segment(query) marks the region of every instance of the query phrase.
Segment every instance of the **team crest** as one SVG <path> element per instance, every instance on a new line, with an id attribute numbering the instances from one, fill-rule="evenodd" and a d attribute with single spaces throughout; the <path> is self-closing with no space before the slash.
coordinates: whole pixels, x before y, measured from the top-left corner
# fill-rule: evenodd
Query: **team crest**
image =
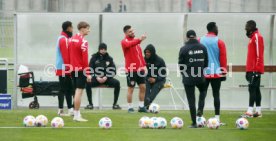
<path id="1" fill-rule="evenodd" d="M 106 63 L 107 67 L 110 63 L 108 60 Z"/>

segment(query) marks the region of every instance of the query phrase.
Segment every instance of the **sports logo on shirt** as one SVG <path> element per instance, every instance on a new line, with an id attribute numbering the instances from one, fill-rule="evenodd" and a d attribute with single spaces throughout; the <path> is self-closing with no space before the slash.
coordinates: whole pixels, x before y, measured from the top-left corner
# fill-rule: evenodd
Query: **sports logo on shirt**
<path id="1" fill-rule="evenodd" d="M 106 63 L 107 67 L 110 63 L 108 60 Z"/>
<path id="2" fill-rule="evenodd" d="M 88 44 L 87 40 L 84 40 L 83 38 L 81 48 L 84 53 L 87 49 L 88 45 Z"/>

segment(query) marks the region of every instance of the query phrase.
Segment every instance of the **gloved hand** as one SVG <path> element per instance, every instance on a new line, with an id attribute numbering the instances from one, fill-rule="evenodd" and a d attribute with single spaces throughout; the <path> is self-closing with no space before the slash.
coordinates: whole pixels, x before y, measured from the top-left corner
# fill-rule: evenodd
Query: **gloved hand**
<path id="1" fill-rule="evenodd" d="M 253 72 L 253 77 L 257 77 L 256 78 L 261 76 L 261 73 L 259 72 Z"/>
<path id="2" fill-rule="evenodd" d="M 226 75 L 222 77 L 220 77 L 221 82 L 222 81 L 226 81 L 227 77 L 226 79 Z"/>
<path id="3" fill-rule="evenodd" d="M 222 81 L 226 81 L 226 79 L 227 71 L 222 69 L 221 70 L 222 73 L 220 79 Z"/>

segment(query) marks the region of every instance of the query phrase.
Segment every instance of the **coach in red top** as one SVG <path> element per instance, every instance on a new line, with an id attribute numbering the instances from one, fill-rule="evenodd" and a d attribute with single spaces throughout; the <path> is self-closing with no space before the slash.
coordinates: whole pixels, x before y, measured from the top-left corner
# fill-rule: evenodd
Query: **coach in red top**
<path id="1" fill-rule="evenodd" d="M 145 79 L 146 73 L 145 75 L 146 68 L 146 64 L 144 59 L 142 55 L 142 51 L 140 45 L 141 42 L 146 39 L 146 35 L 142 35 L 141 38 L 134 38 L 135 36 L 134 31 L 131 27 L 130 25 L 126 25 L 123 29 L 123 30 L 125 34 L 125 38 L 121 41 L 121 44 L 123 51 L 125 59 L 125 68 L 127 75 L 128 94 L 127 96 L 128 108 L 128 112 L 133 114 L 134 110 L 132 104 L 132 97 L 134 89 L 136 82 L 139 86 L 139 108 L 138 112 L 147 112 L 146 108 L 144 106 L 145 88 L 146 90 L 145 83 Z"/>
<path id="2" fill-rule="evenodd" d="M 70 64 L 73 71 L 71 73 L 75 89 L 74 104 L 74 116 L 73 120 L 81 122 L 84 122 L 88 120 L 82 118 L 80 112 L 81 96 L 82 98 L 83 89 L 85 88 L 86 82 L 91 82 L 91 76 L 89 71 L 90 71 L 88 64 L 88 41 L 83 37 L 89 34 L 90 30 L 90 26 L 88 23 L 84 22 L 80 22 L 77 27 L 79 31 L 79 33 L 75 35 L 71 38 L 69 47 L 70 59 Z"/>
<path id="3" fill-rule="evenodd" d="M 251 117 L 260 117 L 262 116 L 261 111 L 261 92 L 260 90 L 261 76 L 264 72 L 264 43 L 262 35 L 261 35 L 256 27 L 256 22 L 252 20 L 248 21 L 247 22 L 245 28 L 247 37 L 250 38 L 249 44 L 248 45 L 248 49 L 246 67 L 246 79 L 249 83 L 249 95 L 250 93 L 249 100 L 249 106 L 247 111 L 244 116 Z M 253 112 L 253 107 L 255 102 L 256 104 L 256 110 L 254 114 Z"/>

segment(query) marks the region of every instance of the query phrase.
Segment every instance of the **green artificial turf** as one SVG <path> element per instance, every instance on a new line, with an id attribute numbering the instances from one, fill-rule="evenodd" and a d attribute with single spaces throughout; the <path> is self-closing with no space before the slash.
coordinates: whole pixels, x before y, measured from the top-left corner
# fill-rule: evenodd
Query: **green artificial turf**
<path id="1" fill-rule="evenodd" d="M 74 122 L 71 117 L 63 117 L 65 124 L 64 128 L 60 129 L 56 129 L 50 128 L 50 124 L 48 122 L 47 128 L 39 127 L 23 127 L 22 121 L 25 116 L 30 115 L 36 116 L 40 114 L 46 115 L 50 122 L 56 115 L 57 110 L 51 109 L 30 110 L 26 109 L 19 109 L 21 110 L 4 111 L 0 111 L 0 136 L 2 141 L 31 141 L 35 140 L 50 141 L 56 141 L 60 140 L 69 141 L 103 141 L 107 140 L 114 141 L 172 141 L 245 141 L 251 141 L 255 140 L 260 141 L 267 141 L 274 140 L 276 136 L 276 121 L 275 123 L 276 112 L 270 111 L 263 111 L 263 118 L 255 118 L 249 119 L 250 126 L 249 126 L 248 130 L 240 130 L 235 128 L 235 121 L 242 112 L 240 111 L 222 111 L 221 118 L 222 122 L 227 123 L 227 126 L 223 126 L 216 130 L 212 130 L 207 128 L 189 129 L 188 127 L 191 122 L 189 114 L 189 111 L 162 111 L 158 114 L 150 114 L 152 113 L 144 114 L 138 113 L 130 114 L 123 110 L 121 111 L 101 110 L 81 110 L 83 117 L 88 119 L 89 121 L 85 123 Z M 166 129 L 143 129 L 139 128 L 138 123 L 139 119 L 144 115 L 150 117 L 156 116 L 157 117 L 161 116 L 167 119 L 168 124 Z M 184 121 L 184 127 L 181 129 L 171 129 L 169 122 L 175 116 L 181 117 Z M 98 128 L 98 121 L 105 116 L 111 118 L 113 125 L 111 129 L 102 129 Z M 213 116 L 213 111 L 206 111 L 204 116 L 208 119 Z M 8 127 L 15 127 L 13 128 L 6 128 Z"/>

